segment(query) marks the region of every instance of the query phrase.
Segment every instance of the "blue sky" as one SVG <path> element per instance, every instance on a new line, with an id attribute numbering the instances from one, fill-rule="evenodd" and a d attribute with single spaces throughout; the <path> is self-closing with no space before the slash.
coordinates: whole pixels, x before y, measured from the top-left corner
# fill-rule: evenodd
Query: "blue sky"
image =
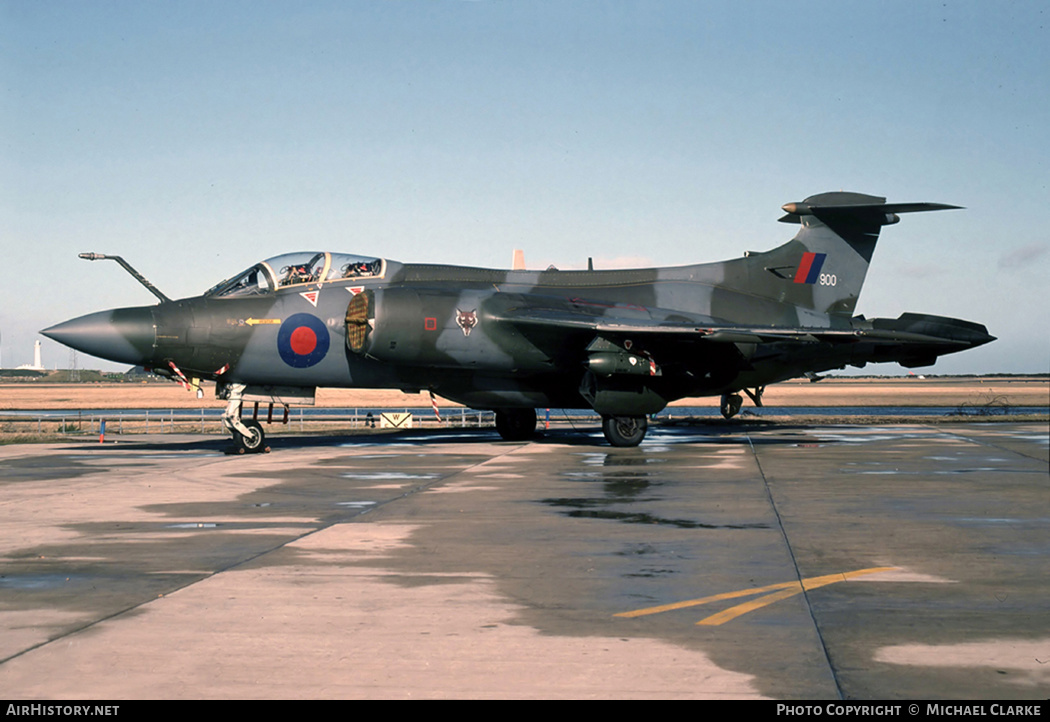
<path id="1" fill-rule="evenodd" d="M 377 2 L 0 0 L 0 229 L 8 276 L 0 287 L 0 339 L 4 367 L 30 362 L 37 330 L 89 311 L 151 303 L 153 298 L 115 265 L 79 261 L 81 250 L 123 255 L 170 297 L 192 296 L 259 259 L 292 250 L 323 249 L 421 261 L 508 267 L 513 248 L 523 248 L 530 267 L 602 265 L 674 265 L 728 258 L 784 243 L 796 229 L 776 222 L 782 204 L 827 190 L 852 190 L 904 201 L 951 202 L 967 210 L 910 215 L 883 232 L 857 311 L 870 317 L 922 311 L 985 323 L 998 342 L 938 362 L 931 373 L 1050 371 L 1050 231 L 1050 37 L 1046 2 L 630 2 L 413 0 Z M 44 339 L 44 365 L 66 367 L 69 350 Z M 867 369 L 904 374 L 895 364 Z M 82 356 L 80 367 L 109 366 Z"/>

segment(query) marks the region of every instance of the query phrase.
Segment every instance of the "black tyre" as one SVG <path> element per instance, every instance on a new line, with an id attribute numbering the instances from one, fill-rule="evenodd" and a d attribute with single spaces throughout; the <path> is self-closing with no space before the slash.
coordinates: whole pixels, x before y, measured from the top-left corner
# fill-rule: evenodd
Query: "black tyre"
<path id="1" fill-rule="evenodd" d="M 603 416 L 602 429 L 607 440 L 612 446 L 621 447 L 634 447 L 641 443 L 647 433 L 648 423 L 646 416 Z"/>
<path id="2" fill-rule="evenodd" d="M 251 436 L 245 436 L 234 431 L 233 437 L 238 449 L 242 453 L 262 453 L 265 449 L 265 434 L 259 422 L 253 420 L 243 422 L 249 431 Z"/>
<path id="3" fill-rule="evenodd" d="M 524 441 L 535 437 L 537 420 L 535 409 L 500 409 L 495 412 L 495 421 L 497 431 L 504 440 L 513 441 Z"/>
<path id="4" fill-rule="evenodd" d="M 743 398 L 738 394 L 727 394 L 722 396 L 720 410 L 725 419 L 729 419 L 736 415 L 741 410 Z"/>

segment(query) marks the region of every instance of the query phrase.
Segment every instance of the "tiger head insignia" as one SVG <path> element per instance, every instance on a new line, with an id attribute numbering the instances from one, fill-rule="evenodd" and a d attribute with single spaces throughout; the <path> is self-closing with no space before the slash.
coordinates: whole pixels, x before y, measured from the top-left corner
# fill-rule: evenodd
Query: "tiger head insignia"
<path id="1" fill-rule="evenodd" d="M 465 336 L 469 336 L 473 328 L 477 325 L 478 321 L 476 310 L 464 311 L 457 309 L 457 315 L 456 319 L 457 323 L 462 330 Z"/>

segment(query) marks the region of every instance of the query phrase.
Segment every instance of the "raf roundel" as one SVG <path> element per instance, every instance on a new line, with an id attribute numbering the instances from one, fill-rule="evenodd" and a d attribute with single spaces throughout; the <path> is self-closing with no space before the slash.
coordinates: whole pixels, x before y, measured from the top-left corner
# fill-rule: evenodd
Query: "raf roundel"
<path id="1" fill-rule="evenodd" d="M 306 368 L 314 366 L 324 358 L 330 348 L 330 337 L 327 329 L 321 320 L 314 316 L 306 313 L 300 313 L 290 317 L 282 323 L 278 333 L 277 342 L 278 350 L 282 360 L 288 365 L 294 368 Z"/>

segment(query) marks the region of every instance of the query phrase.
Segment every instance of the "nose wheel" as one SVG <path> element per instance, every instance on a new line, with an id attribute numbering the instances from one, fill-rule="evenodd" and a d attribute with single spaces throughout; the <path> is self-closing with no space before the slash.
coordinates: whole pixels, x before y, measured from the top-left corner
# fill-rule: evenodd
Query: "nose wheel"
<path id="1" fill-rule="evenodd" d="M 238 454 L 253 453 L 267 453 L 270 449 L 265 444 L 265 434 L 259 422 L 255 420 L 243 421 L 240 416 L 244 390 L 246 386 L 242 384 L 228 384 L 223 391 L 228 403 L 222 418 L 222 422 L 225 428 L 230 431 Z"/>
<path id="2" fill-rule="evenodd" d="M 265 445 L 265 434 L 263 429 L 259 423 L 253 420 L 242 423 L 249 433 L 245 434 L 238 431 L 233 432 L 234 442 L 237 448 L 238 453 L 261 453 L 269 450 Z"/>

